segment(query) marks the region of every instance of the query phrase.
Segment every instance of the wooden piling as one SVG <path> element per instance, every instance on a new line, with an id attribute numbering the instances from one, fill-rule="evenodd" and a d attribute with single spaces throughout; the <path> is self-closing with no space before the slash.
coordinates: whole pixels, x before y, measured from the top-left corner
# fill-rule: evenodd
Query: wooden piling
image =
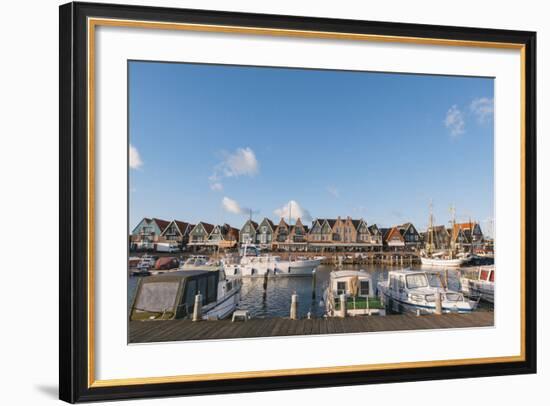
<path id="1" fill-rule="evenodd" d="M 345 318 L 347 315 L 347 301 L 346 296 L 345 294 L 341 294 L 339 297 L 340 301 L 340 317 Z"/>
<path id="2" fill-rule="evenodd" d="M 295 320 L 299 319 L 298 318 L 298 295 L 295 293 L 291 295 L 291 300 L 290 315 L 290 319 Z"/>
<path id="3" fill-rule="evenodd" d="M 437 292 L 435 295 L 435 314 L 437 315 L 441 315 L 442 313 L 442 306 L 441 293 Z"/>
<path id="4" fill-rule="evenodd" d="M 199 292 L 199 294 L 195 295 L 195 299 L 193 312 L 193 316 L 192 320 L 194 321 L 198 321 L 202 320 L 202 296 Z"/>

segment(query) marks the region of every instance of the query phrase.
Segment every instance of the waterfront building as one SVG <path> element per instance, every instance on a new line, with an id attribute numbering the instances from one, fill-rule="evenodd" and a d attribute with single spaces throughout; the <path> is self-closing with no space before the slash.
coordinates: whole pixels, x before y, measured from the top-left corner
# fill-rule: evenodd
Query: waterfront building
<path id="1" fill-rule="evenodd" d="M 304 251 L 308 250 L 308 236 L 309 228 L 303 224 L 300 218 L 298 218 L 295 224 L 289 226 L 282 218 L 281 220 L 276 228 L 275 235 L 275 239 L 273 243 L 273 248 L 276 249 L 290 251 Z"/>
<path id="2" fill-rule="evenodd" d="M 229 224 L 223 224 L 214 226 L 211 232 L 208 236 L 207 240 L 206 245 L 210 246 L 214 246 L 220 248 L 231 248 L 235 246 L 239 237 L 239 230 L 230 226 Z"/>
<path id="3" fill-rule="evenodd" d="M 272 221 L 268 218 L 264 218 L 261 223 L 257 226 L 256 237 L 255 239 L 257 244 L 259 244 L 261 248 L 271 249 L 276 227 Z"/>
<path id="4" fill-rule="evenodd" d="M 433 250 L 441 250 L 448 249 L 450 245 L 450 229 L 448 229 L 443 225 L 439 225 L 437 226 L 433 226 L 432 230 L 433 236 Z M 428 241 L 428 236 L 430 232 L 430 228 L 424 233 L 422 233 L 421 238 L 423 242 L 424 246 Z"/>
<path id="5" fill-rule="evenodd" d="M 279 244 L 279 243 L 283 243 L 287 242 L 289 233 L 289 227 L 288 225 L 282 217 L 279 222 L 275 229 L 273 241 L 275 242 L 278 248 Z"/>
<path id="6" fill-rule="evenodd" d="M 207 242 L 210 235 L 214 229 L 214 225 L 207 223 L 201 221 L 192 229 L 189 235 L 189 241 L 188 245 L 195 246 L 205 245 Z"/>
<path id="7" fill-rule="evenodd" d="M 334 227 L 337 223 L 337 219 L 316 219 L 312 222 L 312 226 L 309 231 L 307 239 L 311 244 L 330 243 L 341 238 L 338 232 L 337 234 Z"/>
<path id="8" fill-rule="evenodd" d="M 475 222 L 468 222 L 464 223 L 455 223 L 452 232 L 452 242 L 458 250 L 470 250 L 474 246 L 479 245 L 483 243 L 483 234 L 479 223 Z"/>
<path id="9" fill-rule="evenodd" d="M 169 224 L 171 222 L 156 218 L 143 218 L 133 230 L 130 236 L 130 250 L 153 250 L 156 244 L 159 240 L 162 233 Z"/>
<path id="10" fill-rule="evenodd" d="M 348 216 L 345 218 L 339 217 L 335 219 L 317 219 L 313 222 L 308 237 L 309 249 L 315 251 L 370 251 L 382 246 L 382 236 L 376 225 L 371 229 L 364 219 L 354 219 Z"/>
<path id="11" fill-rule="evenodd" d="M 290 227 L 289 238 L 292 243 L 299 244 L 307 244 L 307 239 L 309 228 L 302 223 L 301 218 L 296 219 L 296 224 Z"/>
<path id="12" fill-rule="evenodd" d="M 184 247 L 188 244 L 189 240 L 189 234 L 194 227 L 195 226 L 187 222 L 176 220 L 172 220 L 162 232 L 160 241 L 165 242 L 176 242 L 180 248 Z"/>
<path id="13" fill-rule="evenodd" d="M 384 237 L 383 242 L 385 247 L 386 247 L 390 250 L 394 250 L 396 251 L 405 249 L 405 240 L 400 230 L 396 225 L 394 227 L 383 229 L 384 233 Z"/>
<path id="14" fill-rule="evenodd" d="M 396 226 L 399 230 L 404 240 L 405 248 L 415 250 L 419 249 L 421 247 L 422 243 L 420 235 L 417 230 L 412 223 L 408 222 L 401 225 Z"/>
<path id="15" fill-rule="evenodd" d="M 373 248 L 377 248 L 381 249 L 383 246 L 383 235 L 382 233 L 376 224 L 371 224 L 368 228 L 371 238 L 371 243 L 373 247 Z"/>
<path id="16" fill-rule="evenodd" d="M 248 219 L 239 232 L 239 241 L 241 244 L 250 243 L 256 243 L 256 237 L 258 226 L 258 224 L 250 219 Z"/>

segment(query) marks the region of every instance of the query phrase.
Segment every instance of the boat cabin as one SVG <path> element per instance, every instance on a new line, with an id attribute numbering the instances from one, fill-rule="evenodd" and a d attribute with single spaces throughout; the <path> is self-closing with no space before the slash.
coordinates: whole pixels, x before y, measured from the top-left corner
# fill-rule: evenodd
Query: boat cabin
<path id="1" fill-rule="evenodd" d="M 357 271 L 333 271 L 331 274 L 330 283 L 330 287 L 334 295 L 337 296 L 344 294 L 351 296 L 357 296 L 361 297 L 374 296 L 371 276 L 367 272 Z"/>
<path id="2" fill-rule="evenodd" d="M 221 271 L 189 271 L 182 275 L 173 275 L 153 276 L 140 279 L 130 313 L 130 320 L 146 321 L 151 320 L 163 320 L 187 318 L 192 316 L 195 301 L 195 297 L 199 292 L 202 296 L 202 306 L 213 304 L 218 300 L 218 282 L 223 276 Z"/>
<path id="3" fill-rule="evenodd" d="M 481 266 L 479 270 L 478 278 L 480 281 L 493 282 L 494 282 L 494 273 L 495 269 L 494 266 Z"/>

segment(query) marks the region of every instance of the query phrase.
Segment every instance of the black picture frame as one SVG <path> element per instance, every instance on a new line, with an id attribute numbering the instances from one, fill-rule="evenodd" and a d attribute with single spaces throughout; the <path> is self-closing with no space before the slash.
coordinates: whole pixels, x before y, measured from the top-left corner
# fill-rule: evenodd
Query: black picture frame
<path id="1" fill-rule="evenodd" d="M 244 392 L 443 379 L 535 373 L 536 369 L 536 128 L 536 36 L 534 32 L 365 21 L 181 9 L 89 3 L 68 3 L 60 7 L 59 48 L 60 52 L 59 91 L 60 158 L 59 162 L 60 200 L 59 210 L 60 224 L 59 278 L 60 323 L 59 327 L 60 399 L 72 403 L 76 402 L 153 397 Z M 159 383 L 90 387 L 88 376 L 88 315 L 87 310 L 89 289 L 87 276 L 88 256 L 88 223 L 87 132 L 88 119 L 87 98 L 87 20 L 92 17 L 266 28 L 397 36 L 422 38 L 521 44 L 525 51 L 524 116 L 525 179 L 524 190 L 524 257 L 525 281 L 524 360 L 516 362 L 410 368 L 361 372 L 316 373 L 312 374 L 189 382 Z"/>

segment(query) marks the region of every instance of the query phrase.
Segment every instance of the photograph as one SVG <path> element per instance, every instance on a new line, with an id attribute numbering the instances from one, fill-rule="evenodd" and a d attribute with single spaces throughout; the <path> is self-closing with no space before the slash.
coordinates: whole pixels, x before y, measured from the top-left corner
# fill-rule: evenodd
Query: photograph
<path id="1" fill-rule="evenodd" d="M 128 143 L 127 149 L 128 203 L 127 332 L 129 344 L 339 334 L 364 334 L 391 331 L 492 328 L 494 324 L 495 257 L 495 206 L 494 77 L 195 63 L 143 60 L 127 60 Z"/>

